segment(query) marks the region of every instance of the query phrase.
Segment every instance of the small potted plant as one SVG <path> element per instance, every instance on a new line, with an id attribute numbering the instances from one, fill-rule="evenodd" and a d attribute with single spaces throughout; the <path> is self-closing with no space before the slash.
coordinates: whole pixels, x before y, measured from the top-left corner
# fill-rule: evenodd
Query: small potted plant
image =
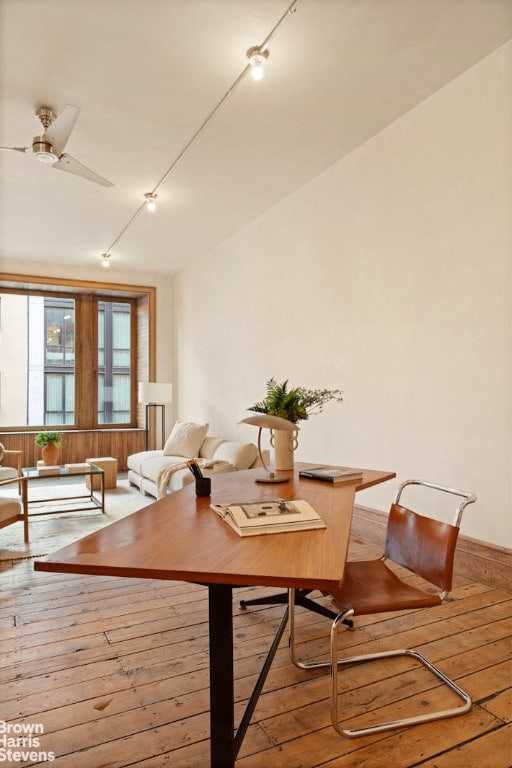
<path id="1" fill-rule="evenodd" d="M 307 419 L 312 415 L 321 413 L 325 404 L 331 401 L 343 401 L 342 392 L 338 390 L 316 389 L 312 390 L 302 387 L 288 388 L 288 379 L 281 384 L 272 378 L 266 382 L 266 396 L 264 400 L 258 402 L 247 409 L 259 413 L 280 416 L 294 423 Z"/>
<path id="2" fill-rule="evenodd" d="M 61 433 L 54 431 L 45 431 L 37 434 L 35 438 L 35 443 L 42 448 L 42 459 L 45 465 L 55 465 L 58 458 L 61 439 Z"/>

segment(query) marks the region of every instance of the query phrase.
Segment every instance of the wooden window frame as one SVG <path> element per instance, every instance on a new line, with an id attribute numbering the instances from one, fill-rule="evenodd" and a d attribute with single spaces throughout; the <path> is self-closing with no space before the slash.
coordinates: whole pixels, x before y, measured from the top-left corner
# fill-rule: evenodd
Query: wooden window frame
<path id="1" fill-rule="evenodd" d="M 137 380 L 154 380 L 156 367 L 155 342 L 155 327 L 156 287 L 62 278 L 52 278 L 30 275 L 0 273 L 0 292 L 18 294 L 75 298 L 75 327 L 88 327 L 92 332 L 84 335 L 79 354 L 75 358 L 75 424 L 58 426 L 59 430 L 108 430 L 137 428 L 141 421 L 140 407 L 137 403 Z M 97 404 L 97 376 L 98 370 L 97 353 L 97 305 L 100 300 L 127 302 L 131 303 L 131 335 L 136 341 L 131 345 L 130 364 L 133 373 L 131 383 L 131 418 L 129 423 L 117 424 L 98 424 Z M 32 431 L 52 425 L 13 425 L 0 430 Z M 142 337 L 148 343 L 142 352 L 136 340 Z M 94 397 L 86 397 L 85 392 L 92 392 Z"/>

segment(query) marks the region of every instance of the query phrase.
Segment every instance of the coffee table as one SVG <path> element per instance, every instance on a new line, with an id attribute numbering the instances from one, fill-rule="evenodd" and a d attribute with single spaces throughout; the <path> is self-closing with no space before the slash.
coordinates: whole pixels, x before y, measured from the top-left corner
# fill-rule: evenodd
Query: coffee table
<path id="1" fill-rule="evenodd" d="M 28 499 L 29 515 L 45 515 L 78 511 L 82 511 L 98 509 L 105 514 L 104 473 L 103 469 L 93 464 L 77 469 L 71 470 L 66 465 L 59 466 L 50 474 L 40 473 L 40 467 L 22 468 L 22 475 L 28 478 Z M 89 479 L 98 478 L 100 487 L 97 495 L 94 488 L 95 483 L 91 482 L 89 492 L 68 496 L 57 496 L 42 498 L 30 498 L 30 485 L 42 480 L 52 478 L 67 478 L 80 476 L 91 477 Z M 69 509 L 51 509 L 43 511 L 30 512 L 30 504 L 45 503 L 52 506 L 60 501 L 71 501 L 75 499 L 88 499 L 84 506 L 73 507 Z M 60 492 L 57 485 L 56 492 Z"/>

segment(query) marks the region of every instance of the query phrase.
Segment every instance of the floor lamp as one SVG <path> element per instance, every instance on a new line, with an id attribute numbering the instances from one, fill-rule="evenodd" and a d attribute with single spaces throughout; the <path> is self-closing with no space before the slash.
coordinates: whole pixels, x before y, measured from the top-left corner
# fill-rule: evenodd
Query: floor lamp
<path id="1" fill-rule="evenodd" d="M 161 408 L 161 448 L 163 449 L 165 442 L 165 406 L 172 402 L 172 383 L 139 382 L 138 398 L 138 402 L 145 405 L 145 450 L 148 450 L 149 446 L 150 416 L 150 409 Z"/>

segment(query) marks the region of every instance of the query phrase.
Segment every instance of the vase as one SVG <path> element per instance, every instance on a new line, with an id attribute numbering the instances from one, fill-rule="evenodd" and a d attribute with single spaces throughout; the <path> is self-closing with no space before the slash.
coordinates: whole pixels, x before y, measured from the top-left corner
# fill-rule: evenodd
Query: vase
<path id="1" fill-rule="evenodd" d="M 284 430 L 271 430 L 271 444 L 274 448 L 275 452 L 275 458 L 274 465 L 276 471 L 289 470 L 293 470 L 294 466 L 294 458 L 293 454 L 298 445 L 298 431 L 291 432 Z"/>
<path id="2" fill-rule="evenodd" d="M 52 442 L 50 442 L 45 446 L 43 447 L 41 453 L 43 462 L 45 466 L 52 466 L 57 464 L 59 453 L 59 446 Z"/>

